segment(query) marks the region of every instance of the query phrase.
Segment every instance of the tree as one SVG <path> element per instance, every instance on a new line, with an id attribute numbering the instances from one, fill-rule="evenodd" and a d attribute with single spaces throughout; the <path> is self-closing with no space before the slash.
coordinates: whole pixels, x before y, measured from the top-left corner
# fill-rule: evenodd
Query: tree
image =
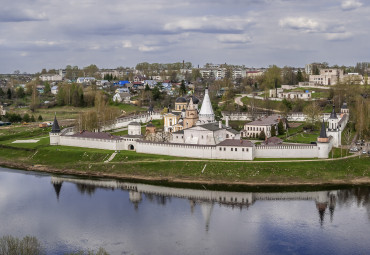
<path id="1" fill-rule="evenodd" d="M 38 117 L 39 122 L 40 121 L 44 120 L 43 119 L 43 118 L 40 114 Z"/>
<path id="2" fill-rule="evenodd" d="M 182 79 L 181 84 L 179 89 L 179 93 L 182 95 L 185 95 L 186 94 L 186 90 L 185 81 L 183 80 Z"/>
<path id="3" fill-rule="evenodd" d="M 261 88 L 264 89 L 270 89 L 275 88 L 275 85 L 277 85 L 277 87 L 281 87 L 282 80 L 281 73 L 281 68 L 280 68 L 275 65 L 269 67 L 262 77 L 262 81 Z"/>
<path id="4" fill-rule="evenodd" d="M 25 91 L 23 87 L 18 87 L 16 91 L 16 94 L 17 98 L 24 98 L 25 94 Z"/>
<path id="5" fill-rule="evenodd" d="M 8 88 L 7 93 L 7 99 L 11 99 L 12 97 L 12 92 L 10 88 Z"/>
<path id="6" fill-rule="evenodd" d="M 304 80 L 303 74 L 302 73 L 300 69 L 298 69 L 297 76 L 296 78 L 298 83 L 301 82 L 305 81 Z"/>
<path id="7" fill-rule="evenodd" d="M 38 92 L 35 84 L 34 83 L 32 90 L 31 101 L 30 108 L 33 113 L 39 106 L 39 101 Z"/>
<path id="8" fill-rule="evenodd" d="M 30 122 L 30 118 L 29 114 L 25 113 L 27 114 L 24 114 L 23 119 L 24 122 Z"/>
<path id="9" fill-rule="evenodd" d="M 1 87 L 0 90 L 0 97 L 4 97 L 5 93 Z"/>
<path id="10" fill-rule="evenodd" d="M 266 136 L 264 131 L 263 129 L 260 133 L 258 138 L 261 140 L 265 140 L 266 138 Z"/>
<path id="11" fill-rule="evenodd" d="M 35 122 L 36 121 L 34 115 L 32 115 L 30 119 L 31 122 Z"/>
<path id="12" fill-rule="evenodd" d="M 161 94 L 160 89 L 158 84 L 153 88 L 152 93 L 153 102 L 154 101 L 156 101 L 160 99 L 161 98 Z"/>
<path id="13" fill-rule="evenodd" d="M 314 127 L 318 126 L 320 119 L 321 109 L 319 105 L 318 105 L 316 101 L 313 101 L 313 102 L 305 107 L 303 112 L 306 116 L 306 122 L 309 124 L 313 125 Z"/>
<path id="14" fill-rule="evenodd" d="M 272 137 L 276 136 L 276 129 L 274 124 L 271 129 L 271 135 Z"/>
<path id="15" fill-rule="evenodd" d="M 18 237 L 8 236 L 4 236 L 0 238 L 0 253 L 3 254 L 7 254 L 28 255 L 41 255 L 46 254 L 44 249 L 41 244 L 36 237 L 31 236 L 27 236 L 22 239 L 16 238 Z"/>
<path id="16" fill-rule="evenodd" d="M 47 82 L 46 81 L 44 90 L 45 94 L 49 94 L 51 92 L 51 88 L 49 83 Z"/>
<path id="17" fill-rule="evenodd" d="M 281 135 L 285 134 L 284 124 L 283 123 L 281 119 L 280 120 L 278 124 L 278 134 Z"/>

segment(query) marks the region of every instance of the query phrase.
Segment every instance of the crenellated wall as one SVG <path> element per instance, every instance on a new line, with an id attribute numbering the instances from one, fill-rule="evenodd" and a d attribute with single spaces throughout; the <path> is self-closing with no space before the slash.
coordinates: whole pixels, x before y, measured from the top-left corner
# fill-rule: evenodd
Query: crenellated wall
<path id="1" fill-rule="evenodd" d="M 255 157 L 260 158 L 317 158 L 318 156 L 318 149 L 316 145 L 300 145 L 296 144 L 298 145 L 278 145 L 274 146 L 262 145 L 256 145 L 255 152 Z"/>

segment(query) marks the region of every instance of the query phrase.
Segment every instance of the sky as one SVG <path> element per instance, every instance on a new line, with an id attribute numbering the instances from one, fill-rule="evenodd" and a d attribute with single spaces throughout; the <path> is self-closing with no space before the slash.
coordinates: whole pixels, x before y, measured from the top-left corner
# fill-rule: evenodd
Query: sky
<path id="1" fill-rule="evenodd" d="M 184 60 L 193 63 L 194 67 L 202 66 L 206 63 L 244 65 L 248 67 L 266 67 L 270 65 L 304 67 L 305 64 L 315 62 L 327 62 L 331 65 L 354 65 L 358 62 L 370 61 L 369 41 L 370 1 L 365 0 L 199 0 L 34 0 L 2 0 L 2 6 L 0 10 L 0 73 L 12 73 L 16 70 L 29 73 L 38 72 L 42 69 L 63 68 L 67 65 L 76 65 L 82 68 L 94 63 L 100 68 L 133 67 L 139 62 L 160 63 L 180 62 Z"/>

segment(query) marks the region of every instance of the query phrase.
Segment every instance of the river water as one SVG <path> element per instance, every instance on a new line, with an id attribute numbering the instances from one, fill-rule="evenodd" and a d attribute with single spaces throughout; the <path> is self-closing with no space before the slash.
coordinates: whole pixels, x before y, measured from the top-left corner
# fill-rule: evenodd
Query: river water
<path id="1" fill-rule="evenodd" d="M 53 176 L 46 174 L 0 168 L 0 236 L 7 235 L 22 237 L 29 235 L 37 237 L 45 248 L 48 254 L 63 254 L 80 250 L 104 248 L 111 254 L 370 254 L 370 187 L 336 187 L 295 189 L 272 191 L 261 188 L 225 187 L 201 186 L 195 186 L 191 189 L 182 187 L 170 187 L 125 181 L 84 179 L 68 176 Z"/>

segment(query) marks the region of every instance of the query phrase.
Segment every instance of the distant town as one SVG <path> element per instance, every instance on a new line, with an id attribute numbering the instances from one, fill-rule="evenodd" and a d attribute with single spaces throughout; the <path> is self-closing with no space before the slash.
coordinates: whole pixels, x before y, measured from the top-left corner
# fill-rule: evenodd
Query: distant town
<path id="1" fill-rule="evenodd" d="M 208 159 L 253 160 L 257 158 L 323 158 L 346 157 L 350 153 L 366 155 L 370 154 L 367 142 L 370 136 L 370 88 L 369 83 L 370 63 L 358 63 L 354 66 L 331 66 L 327 63 L 310 63 L 303 68 L 270 66 L 266 68 L 252 68 L 227 64 L 207 64 L 202 67 L 194 67 L 192 63 L 184 61 L 170 64 L 148 63 L 138 63 L 135 68 L 121 67 L 114 69 L 102 69 L 92 65 L 82 68 L 71 66 L 61 69 L 42 69 L 40 73 L 30 74 L 18 72 L 0 75 L 0 125 L 7 129 L 19 126 L 41 128 L 51 127 L 49 144 L 110 150 L 115 151 L 108 160 L 112 160 L 118 152 L 128 150 L 147 154 Z M 16 144 L 22 144 L 22 140 L 15 140 Z"/>

